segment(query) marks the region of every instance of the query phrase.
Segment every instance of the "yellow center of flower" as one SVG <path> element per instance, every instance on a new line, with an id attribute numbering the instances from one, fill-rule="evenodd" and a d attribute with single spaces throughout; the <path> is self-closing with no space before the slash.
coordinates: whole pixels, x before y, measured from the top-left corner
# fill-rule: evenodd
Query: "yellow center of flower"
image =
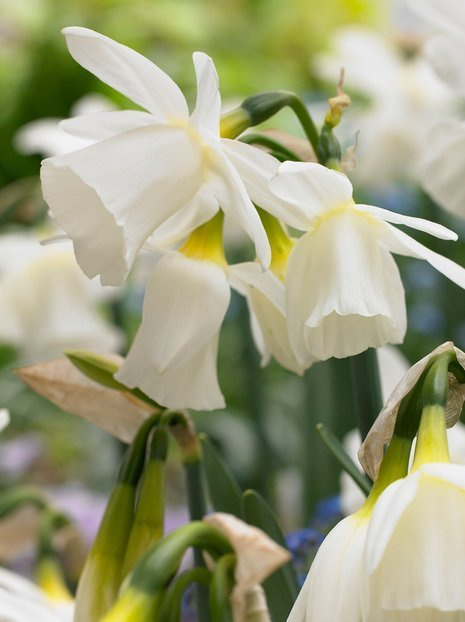
<path id="1" fill-rule="evenodd" d="M 284 283 L 289 254 L 294 244 L 294 240 L 290 237 L 282 223 L 276 218 L 258 207 L 258 211 L 268 237 L 271 249 L 272 257 L 270 265 L 271 272 L 280 280 Z"/>
<path id="2" fill-rule="evenodd" d="M 335 218 L 339 218 L 346 214 L 349 214 L 363 219 L 373 225 L 377 225 L 378 221 L 373 215 L 356 209 L 356 203 L 351 199 L 348 203 L 340 204 L 322 213 L 313 220 L 311 232 L 315 233 L 322 225 Z"/>
<path id="3" fill-rule="evenodd" d="M 223 267 L 228 265 L 225 257 L 222 238 L 223 223 L 224 215 L 220 210 L 213 218 L 193 231 L 183 245 L 179 248 L 179 252 L 193 259 L 198 259 L 212 261 Z"/>

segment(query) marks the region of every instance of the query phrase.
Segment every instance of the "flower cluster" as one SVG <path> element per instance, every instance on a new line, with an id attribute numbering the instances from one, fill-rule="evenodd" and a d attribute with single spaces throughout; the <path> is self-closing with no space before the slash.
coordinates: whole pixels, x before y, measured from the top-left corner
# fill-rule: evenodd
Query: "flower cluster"
<path id="1" fill-rule="evenodd" d="M 228 307 L 231 286 L 246 297 L 251 313 L 252 331 L 265 363 L 272 354 L 283 365 L 300 374 L 317 360 L 349 356 L 386 343 L 401 343 L 407 327 L 403 286 L 392 253 L 424 259 L 461 287 L 465 287 L 465 270 L 425 247 L 391 224 L 402 224 L 443 239 L 456 240 L 456 235 L 440 225 L 353 202 L 351 181 L 341 173 L 314 162 L 284 162 L 234 137 L 255 122 L 242 108 L 236 122 L 231 114 L 221 128 L 219 81 L 212 60 L 202 52 L 193 54 L 197 81 L 197 101 L 192 115 L 179 88 L 161 69 L 131 49 L 91 30 L 74 27 L 64 30 L 70 53 L 82 66 L 145 109 L 141 110 L 111 111 L 79 116 L 61 123 L 64 131 L 87 140 L 91 144 L 77 151 L 43 160 L 41 176 L 44 196 L 56 221 L 72 240 L 78 263 L 89 278 L 99 275 L 103 284 L 118 285 L 124 282 L 141 248 L 162 253 L 148 282 L 141 326 L 117 379 L 130 387 L 136 386 L 163 405 L 174 408 L 214 409 L 225 405 L 216 374 L 216 357 L 220 328 Z M 234 221 L 253 241 L 258 261 L 229 266 L 222 245 L 222 213 Z M 287 234 L 285 225 L 303 232 L 297 241 Z M 174 251 L 171 244 L 186 240 Z"/>

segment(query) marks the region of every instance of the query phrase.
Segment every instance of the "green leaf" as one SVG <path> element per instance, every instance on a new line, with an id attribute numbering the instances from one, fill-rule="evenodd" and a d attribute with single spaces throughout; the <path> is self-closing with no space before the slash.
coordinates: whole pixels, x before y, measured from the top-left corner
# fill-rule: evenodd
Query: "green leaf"
<path id="1" fill-rule="evenodd" d="M 337 461 L 343 470 L 349 474 L 349 475 L 365 495 L 368 495 L 372 487 L 372 483 L 366 474 L 362 473 L 346 452 L 342 444 L 336 436 L 322 423 L 318 423 L 316 427 L 317 432 L 320 438 L 326 447 Z"/>
<path id="2" fill-rule="evenodd" d="M 208 487 L 209 495 L 214 508 L 217 511 L 230 513 L 240 518 L 242 517 L 241 490 L 229 467 L 206 434 L 202 433 L 198 436 L 202 447 L 202 460 Z"/>
<path id="3" fill-rule="evenodd" d="M 280 622 L 286 620 L 297 597 L 299 590 L 296 574 L 291 562 L 288 563 L 276 571 L 263 583 L 271 616 L 272 622 Z M 266 534 L 283 547 L 287 549 L 284 536 L 272 510 L 263 497 L 254 490 L 246 490 L 242 496 L 242 503 L 244 519 L 250 524 L 262 529 Z"/>

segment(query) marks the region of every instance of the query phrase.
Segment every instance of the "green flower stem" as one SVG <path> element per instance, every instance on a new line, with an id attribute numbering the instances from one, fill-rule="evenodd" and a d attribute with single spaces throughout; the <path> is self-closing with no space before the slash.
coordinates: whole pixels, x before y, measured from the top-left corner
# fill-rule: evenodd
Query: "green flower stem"
<path id="1" fill-rule="evenodd" d="M 412 443 L 411 439 L 400 437 L 394 435 L 387 449 L 380 467 L 379 476 L 373 485 L 365 503 L 359 511 L 362 514 L 371 514 L 376 501 L 384 490 L 393 482 L 407 475 L 410 452 Z"/>
<path id="2" fill-rule="evenodd" d="M 317 432 L 325 445 L 338 462 L 344 471 L 350 475 L 350 476 L 364 494 L 368 495 L 371 489 L 372 484 L 366 474 L 362 473 L 346 452 L 342 444 L 326 425 L 319 423 L 316 427 Z"/>
<path id="3" fill-rule="evenodd" d="M 230 603 L 230 594 L 234 584 L 234 570 L 236 562 L 235 554 L 231 553 L 220 558 L 215 565 L 212 575 L 210 590 L 210 608 L 213 622 L 233 622 L 232 613 Z"/>
<path id="4" fill-rule="evenodd" d="M 376 350 L 370 347 L 369 349 L 355 356 L 350 357 L 350 367 L 357 424 L 363 441 L 367 435 L 382 407 L 382 398 Z"/>
<path id="5" fill-rule="evenodd" d="M 179 575 L 171 582 L 164 595 L 160 609 L 158 613 L 159 617 L 159 622 L 179 622 L 181 610 L 182 597 L 186 589 L 193 583 L 201 584 L 208 587 L 210 583 L 212 575 L 210 571 L 205 568 L 194 568 L 183 572 Z"/>
<path id="6" fill-rule="evenodd" d="M 242 142 L 249 144 L 257 144 L 268 148 L 276 153 L 280 154 L 285 157 L 286 160 L 301 161 L 301 158 L 293 151 L 288 148 L 280 142 L 264 134 L 256 133 L 247 133 L 239 139 Z"/>
<path id="7" fill-rule="evenodd" d="M 155 544 L 139 561 L 129 581 L 128 589 L 132 589 L 145 592 L 153 595 L 158 591 L 166 587 L 176 572 L 187 548 L 192 546 L 206 551 L 215 559 L 232 552 L 232 548 L 227 538 L 217 529 L 207 523 L 200 521 L 193 521 L 171 533 Z"/>
<path id="8" fill-rule="evenodd" d="M 197 437 L 193 423 L 187 412 L 168 412 L 163 419 L 169 424 L 171 432 L 180 448 L 186 483 L 187 498 L 189 514 L 191 521 L 201 520 L 208 512 L 204 475 L 202 467 L 202 452 L 200 443 Z M 203 585 L 196 584 L 196 599 L 199 622 L 210 622 L 208 600 L 208 592 Z M 205 569 L 205 564 L 201 550 L 194 548 L 194 562 L 196 567 Z"/>

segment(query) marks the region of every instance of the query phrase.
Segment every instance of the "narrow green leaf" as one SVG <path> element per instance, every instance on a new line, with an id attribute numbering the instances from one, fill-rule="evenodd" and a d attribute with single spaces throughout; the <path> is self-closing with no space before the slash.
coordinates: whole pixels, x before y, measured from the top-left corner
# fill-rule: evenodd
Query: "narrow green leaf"
<path id="1" fill-rule="evenodd" d="M 240 518 L 242 517 L 241 490 L 229 467 L 206 434 L 202 433 L 198 436 L 202 447 L 202 460 L 210 498 L 215 510 L 232 514 Z"/>
<path id="2" fill-rule="evenodd" d="M 299 590 L 296 574 L 291 562 L 288 563 L 273 573 L 263 584 L 271 616 L 273 622 L 280 622 L 286 620 L 297 597 Z M 263 497 L 253 490 L 246 490 L 242 496 L 242 503 L 244 518 L 247 522 L 260 528 L 270 537 L 283 547 L 287 548 L 284 536 L 272 510 Z"/>
<path id="3" fill-rule="evenodd" d="M 320 438 L 329 451 L 337 461 L 343 470 L 348 473 L 353 480 L 359 487 L 365 495 L 368 495 L 373 485 L 367 475 L 360 471 L 360 470 L 346 452 L 342 444 L 336 436 L 322 423 L 318 423 L 316 427 L 317 432 Z"/>

